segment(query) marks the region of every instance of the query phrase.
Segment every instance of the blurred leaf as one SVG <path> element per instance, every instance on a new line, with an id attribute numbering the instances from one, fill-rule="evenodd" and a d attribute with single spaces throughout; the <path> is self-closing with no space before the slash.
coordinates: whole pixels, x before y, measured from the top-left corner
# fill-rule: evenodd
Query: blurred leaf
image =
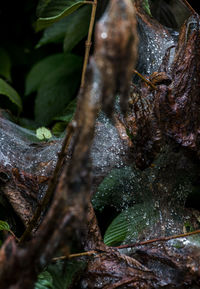
<path id="1" fill-rule="evenodd" d="M 71 101 L 64 110 L 62 114 L 59 116 L 54 117 L 54 120 L 57 120 L 64 121 L 66 124 L 69 123 L 72 119 L 76 109 L 76 99 L 75 99 Z"/>
<path id="2" fill-rule="evenodd" d="M 65 263 L 61 262 L 48 266 L 48 270 L 53 278 L 53 283 L 54 289 L 68 289 L 74 279 L 81 271 L 83 271 L 86 265 L 86 262 L 78 260 L 70 260 L 66 262 Z"/>
<path id="3" fill-rule="evenodd" d="M 145 230 L 148 226 L 151 227 L 155 222 L 158 217 L 158 212 L 154 208 L 152 202 L 145 202 L 147 203 L 138 204 L 131 207 L 127 209 L 118 215 L 112 222 L 107 229 L 104 236 L 104 242 L 107 246 L 118 245 L 127 240 L 132 242 L 136 240 L 139 234 Z"/>
<path id="4" fill-rule="evenodd" d="M 58 21 L 64 17 L 70 14 L 76 10 L 82 5 L 84 4 L 84 0 L 73 0 L 69 1 L 63 0 L 40 0 L 37 9 L 37 13 L 40 18 L 37 20 L 36 25 L 36 30 L 38 31 L 45 28 L 54 23 Z"/>
<path id="5" fill-rule="evenodd" d="M 51 131 L 48 129 L 44 127 L 41 127 L 37 129 L 36 132 L 36 137 L 41 140 L 43 140 L 50 139 L 52 136 Z"/>
<path id="6" fill-rule="evenodd" d="M 22 103 L 21 99 L 19 95 L 16 91 L 16 90 L 11 87 L 7 82 L 2 79 L 0 79 L 0 94 L 7 96 L 10 100 L 11 101 L 20 109 L 18 110 L 22 110 Z"/>
<path id="7" fill-rule="evenodd" d="M 65 122 L 59 122 L 55 123 L 55 124 L 52 129 L 52 133 L 57 137 L 60 137 L 63 132 L 65 131 L 66 127 L 67 126 Z"/>
<path id="8" fill-rule="evenodd" d="M 50 71 L 48 75 L 43 79 L 39 87 L 38 92 L 36 97 L 35 108 L 35 117 L 37 122 L 43 125 L 48 125 L 54 117 L 60 113 L 69 102 L 73 96 L 78 87 L 80 80 L 82 62 L 80 57 L 74 55 L 68 54 L 67 55 L 63 54 L 63 60 L 62 64 L 54 68 L 54 70 Z"/>
<path id="9" fill-rule="evenodd" d="M 58 54 L 52 55 L 43 59 L 34 65 L 27 76 L 26 80 L 25 89 L 25 95 L 28 95 L 33 92 L 37 90 L 44 79 L 46 77 L 53 71 L 58 67 L 59 67 L 63 64 L 64 56 L 62 53 Z"/>
<path id="10" fill-rule="evenodd" d="M 85 37 L 88 31 L 89 22 L 90 18 L 90 13 L 91 9 L 90 5 L 87 5 L 77 10 L 77 11 L 55 23 L 46 29 L 45 30 L 42 37 L 36 47 L 38 48 L 46 44 L 51 43 L 58 43 L 64 40 L 65 37 L 64 47 L 65 51 L 69 51 L 81 40 Z"/>
<path id="11" fill-rule="evenodd" d="M 146 12 L 149 16 L 152 16 L 149 4 L 149 1 L 147 0 L 143 0 L 143 6 Z"/>
<path id="12" fill-rule="evenodd" d="M 50 273 L 46 271 L 45 271 L 40 274 L 39 274 L 37 282 L 36 281 L 34 289 L 54 289 L 53 284 L 53 279 Z"/>
<path id="13" fill-rule="evenodd" d="M 0 220 L 0 231 L 4 230 L 9 231 L 10 231 L 10 227 L 8 223 L 4 221 Z"/>
<path id="14" fill-rule="evenodd" d="M 4 77 L 6 80 L 11 81 L 11 61 L 9 56 L 7 52 L 2 48 L 0 48 L 0 75 Z"/>
<path id="15" fill-rule="evenodd" d="M 74 47 L 86 36 L 88 32 L 91 13 L 91 5 L 86 5 L 88 6 L 83 7 L 80 9 L 75 13 L 71 15 L 67 18 L 69 20 L 67 24 L 67 27 L 64 42 L 64 51 L 67 52 L 71 51 L 73 47 Z"/>

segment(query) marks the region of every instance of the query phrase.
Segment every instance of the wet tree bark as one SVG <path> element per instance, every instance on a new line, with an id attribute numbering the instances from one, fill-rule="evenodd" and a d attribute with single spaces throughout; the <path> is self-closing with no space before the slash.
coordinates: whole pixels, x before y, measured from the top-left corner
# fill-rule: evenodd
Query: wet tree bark
<path id="1" fill-rule="evenodd" d="M 29 240 L 18 245 L 12 237 L 7 238 L 0 250 L 0 288 L 33 288 L 38 274 L 51 260 L 57 250 L 70 251 L 71 243 L 74 236 L 85 250 L 97 250 L 97 255 L 87 261 L 87 267 L 80 279 L 74 281 L 73 288 L 186 288 L 193 285 L 200 286 L 199 270 L 200 256 L 194 246 L 181 252 L 172 248 L 169 244 L 141 247 L 129 256 L 123 254 L 114 248 L 107 247 L 103 242 L 94 211 L 90 202 L 91 194 L 111 169 L 120 165 L 114 163 L 116 159 L 124 166 L 133 163 L 153 177 L 151 184 L 152 198 L 157 201 L 165 219 L 169 220 L 169 214 L 173 205 L 175 214 L 187 214 L 192 220 L 192 212 L 185 209 L 181 201 L 177 203 L 177 195 L 173 195 L 179 176 L 192 183 L 199 177 L 199 136 L 200 116 L 199 112 L 200 56 L 199 15 L 192 15 L 182 27 L 174 56 L 172 46 L 177 44 L 167 29 L 158 23 L 144 12 L 142 1 L 136 0 L 134 6 L 130 0 L 111 0 L 103 18 L 97 23 L 95 51 L 87 73 L 87 82 L 84 89 L 79 93 L 77 110 L 74 121 L 75 129 L 67 153 L 62 156 L 63 160 L 51 201 L 44 209 L 42 218 L 37 225 L 33 234 L 29 236 Z M 61 142 L 57 141 L 43 144 L 34 144 L 24 136 L 26 134 L 5 118 L 3 110 L 0 116 L 1 149 L 0 154 L 1 158 L 0 171 L 1 195 L 8 200 L 26 228 L 27 227 L 47 189 L 49 179 L 52 175 L 57 159 L 57 154 L 61 148 Z M 94 157 L 100 148 L 98 144 L 103 129 L 108 128 L 107 121 L 113 127 L 108 131 L 116 137 L 112 161 L 103 166 Z M 149 74 L 149 80 L 156 86 L 155 90 L 140 82 L 130 90 L 132 70 L 136 63 L 138 40 L 136 25 L 136 17 L 139 29 L 139 53 L 137 67 L 140 73 Z M 143 232 L 141 238 L 158 236 L 162 233 L 167 233 L 167 225 L 163 222 L 154 229 L 154 236 L 148 230 Z M 114 109 L 115 97 L 117 93 L 120 97 L 118 108 Z M 182 229 L 178 221 L 174 225 L 179 233 Z M 98 117 L 101 107 L 107 116 Z M 193 221 L 194 228 L 198 227 L 198 222 Z M 153 56 L 157 62 L 152 66 Z M 103 154 L 107 161 L 108 155 Z"/>

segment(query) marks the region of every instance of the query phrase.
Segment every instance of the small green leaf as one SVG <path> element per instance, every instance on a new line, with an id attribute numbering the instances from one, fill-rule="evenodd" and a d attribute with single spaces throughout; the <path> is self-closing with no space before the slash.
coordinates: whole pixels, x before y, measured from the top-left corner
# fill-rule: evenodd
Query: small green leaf
<path id="1" fill-rule="evenodd" d="M 15 105 L 17 105 L 20 111 L 22 110 L 22 103 L 21 99 L 19 95 L 16 91 L 16 90 L 11 87 L 7 82 L 2 79 L 0 79 L 0 94 L 7 96 Z"/>
<path id="2" fill-rule="evenodd" d="M 9 231 L 10 231 L 10 227 L 8 223 L 4 221 L 0 220 L 0 231 L 4 230 Z"/>
<path id="3" fill-rule="evenodd" d="M 53 279 L 50 273 L 46 271 L 45 271 L 40 274 L 39 274 L 37 282 L 35 284 L 35 288 L 33 289 L 51 289 L 55 288 L 53 286 Z"/>
<path id="4" fill-rule="evenodd" d="M 6 80 L 11 81 L 11 61 L 9 56 L 7 52 L 7 51 L 2 48 L 0 48 L 0 75 L 3 76 Z"/>
<path id="5" fill-rule="evenodd" d="M 48 129 L 44 127 L 41 127 L 36 130 L 36 135 L 38 139 L 43 140 L 47 140 L 51 138 L 52 136 L 51 131 Z"/>
<path id="6" fill-rule="evenodd" d="M 40 0 L 37 10 L 38 14 L 40 18 L 37 20 L 36 25 L 36 30 L 38 31 L 45 28 L 54 23 L 58 21 L 64 17 L 70 14 L 76 10 L 81 6 L 84 4 L 84 0 L 73 0 L 69 1 L 63 0 Z"/>

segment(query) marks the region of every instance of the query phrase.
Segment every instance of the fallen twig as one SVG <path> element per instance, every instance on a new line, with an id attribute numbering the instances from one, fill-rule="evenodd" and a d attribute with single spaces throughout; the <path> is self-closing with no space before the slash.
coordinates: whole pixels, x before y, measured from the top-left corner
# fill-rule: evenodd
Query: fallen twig
<path id="1" fill-rule="evenodd" d="M 197 230 L 192 232 L 176 235 L 170 236 L 157 238 L 149 240 L 144 241 L 131 244 L 121 245 L 116 247 L 112 247 L 116 249 L 120 249 L 136 247 L 144 245 L 147 245 L 155 242 L 159 242 L 166 241 L 174 239 L 186 237 L 197 234 L 200 234 L 200 230 Z"/>

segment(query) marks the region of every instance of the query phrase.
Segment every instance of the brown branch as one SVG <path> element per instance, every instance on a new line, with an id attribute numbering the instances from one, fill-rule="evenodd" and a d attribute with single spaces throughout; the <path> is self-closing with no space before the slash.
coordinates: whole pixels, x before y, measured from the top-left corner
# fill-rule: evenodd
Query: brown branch
<path id="1" fill-rule="evenodd" d="M 67 149 L 70 143 L 71 137 L 73 133 L 74 129 L 77 123 L 73 121 L 68 125 L 66 135 L 64 139 L 60 153 L 58 154 L 58 158 L 56 166 L 52 177 L 49 182 L 48 188 L 41 202 L 38 206 L 33 217 L 30 221 L 28 225 L 28 226 L 23 234 L 20 239 L 20 243 L 21 243 L 27 240 L 30 236 L 33 229 L 37 224 L 39 218 L 42 212 L 47 206 L 52 196 L 54 191 L 57 184 L 58 177 L 63 164 L 63 162 L 65 158 Z"/>
<path id="2" fill-rule="evenodd" d="M 96 12 L 97 4 L 97 0 L 92 1 L 94 2 L 90 1 L 84 1 L 85 4 L 91 4 L 92 6 L 92 10 L 90 22 L 88 34 L 87 40 L 85 44 L 86 47 L 85 50 L 84 62 L 82 72 L 81 83 L 81 87 L 83 87 L 85 83 L 85 75 L 88 62 L 90 49 L 92 44 L 91 42 L 92 34 L 94 26 Z"/>
<path id="3" fill-rule="evenodd" d="M 166 237 L 162 237 L 149 240 L 136 243 L 131 244 L 121 245 L 116 247 L 112 247 L 116 249 L 120 249 L 136 247 L 144 245 L 146 245 L 156 242 L 160 242 L 165 241 L 165 242 L 169 240 L 180 238 L 186 237 L 197 234 L 200 234 L 200 230 L 197 230 L 192 232 L 176 235 Z"/>

